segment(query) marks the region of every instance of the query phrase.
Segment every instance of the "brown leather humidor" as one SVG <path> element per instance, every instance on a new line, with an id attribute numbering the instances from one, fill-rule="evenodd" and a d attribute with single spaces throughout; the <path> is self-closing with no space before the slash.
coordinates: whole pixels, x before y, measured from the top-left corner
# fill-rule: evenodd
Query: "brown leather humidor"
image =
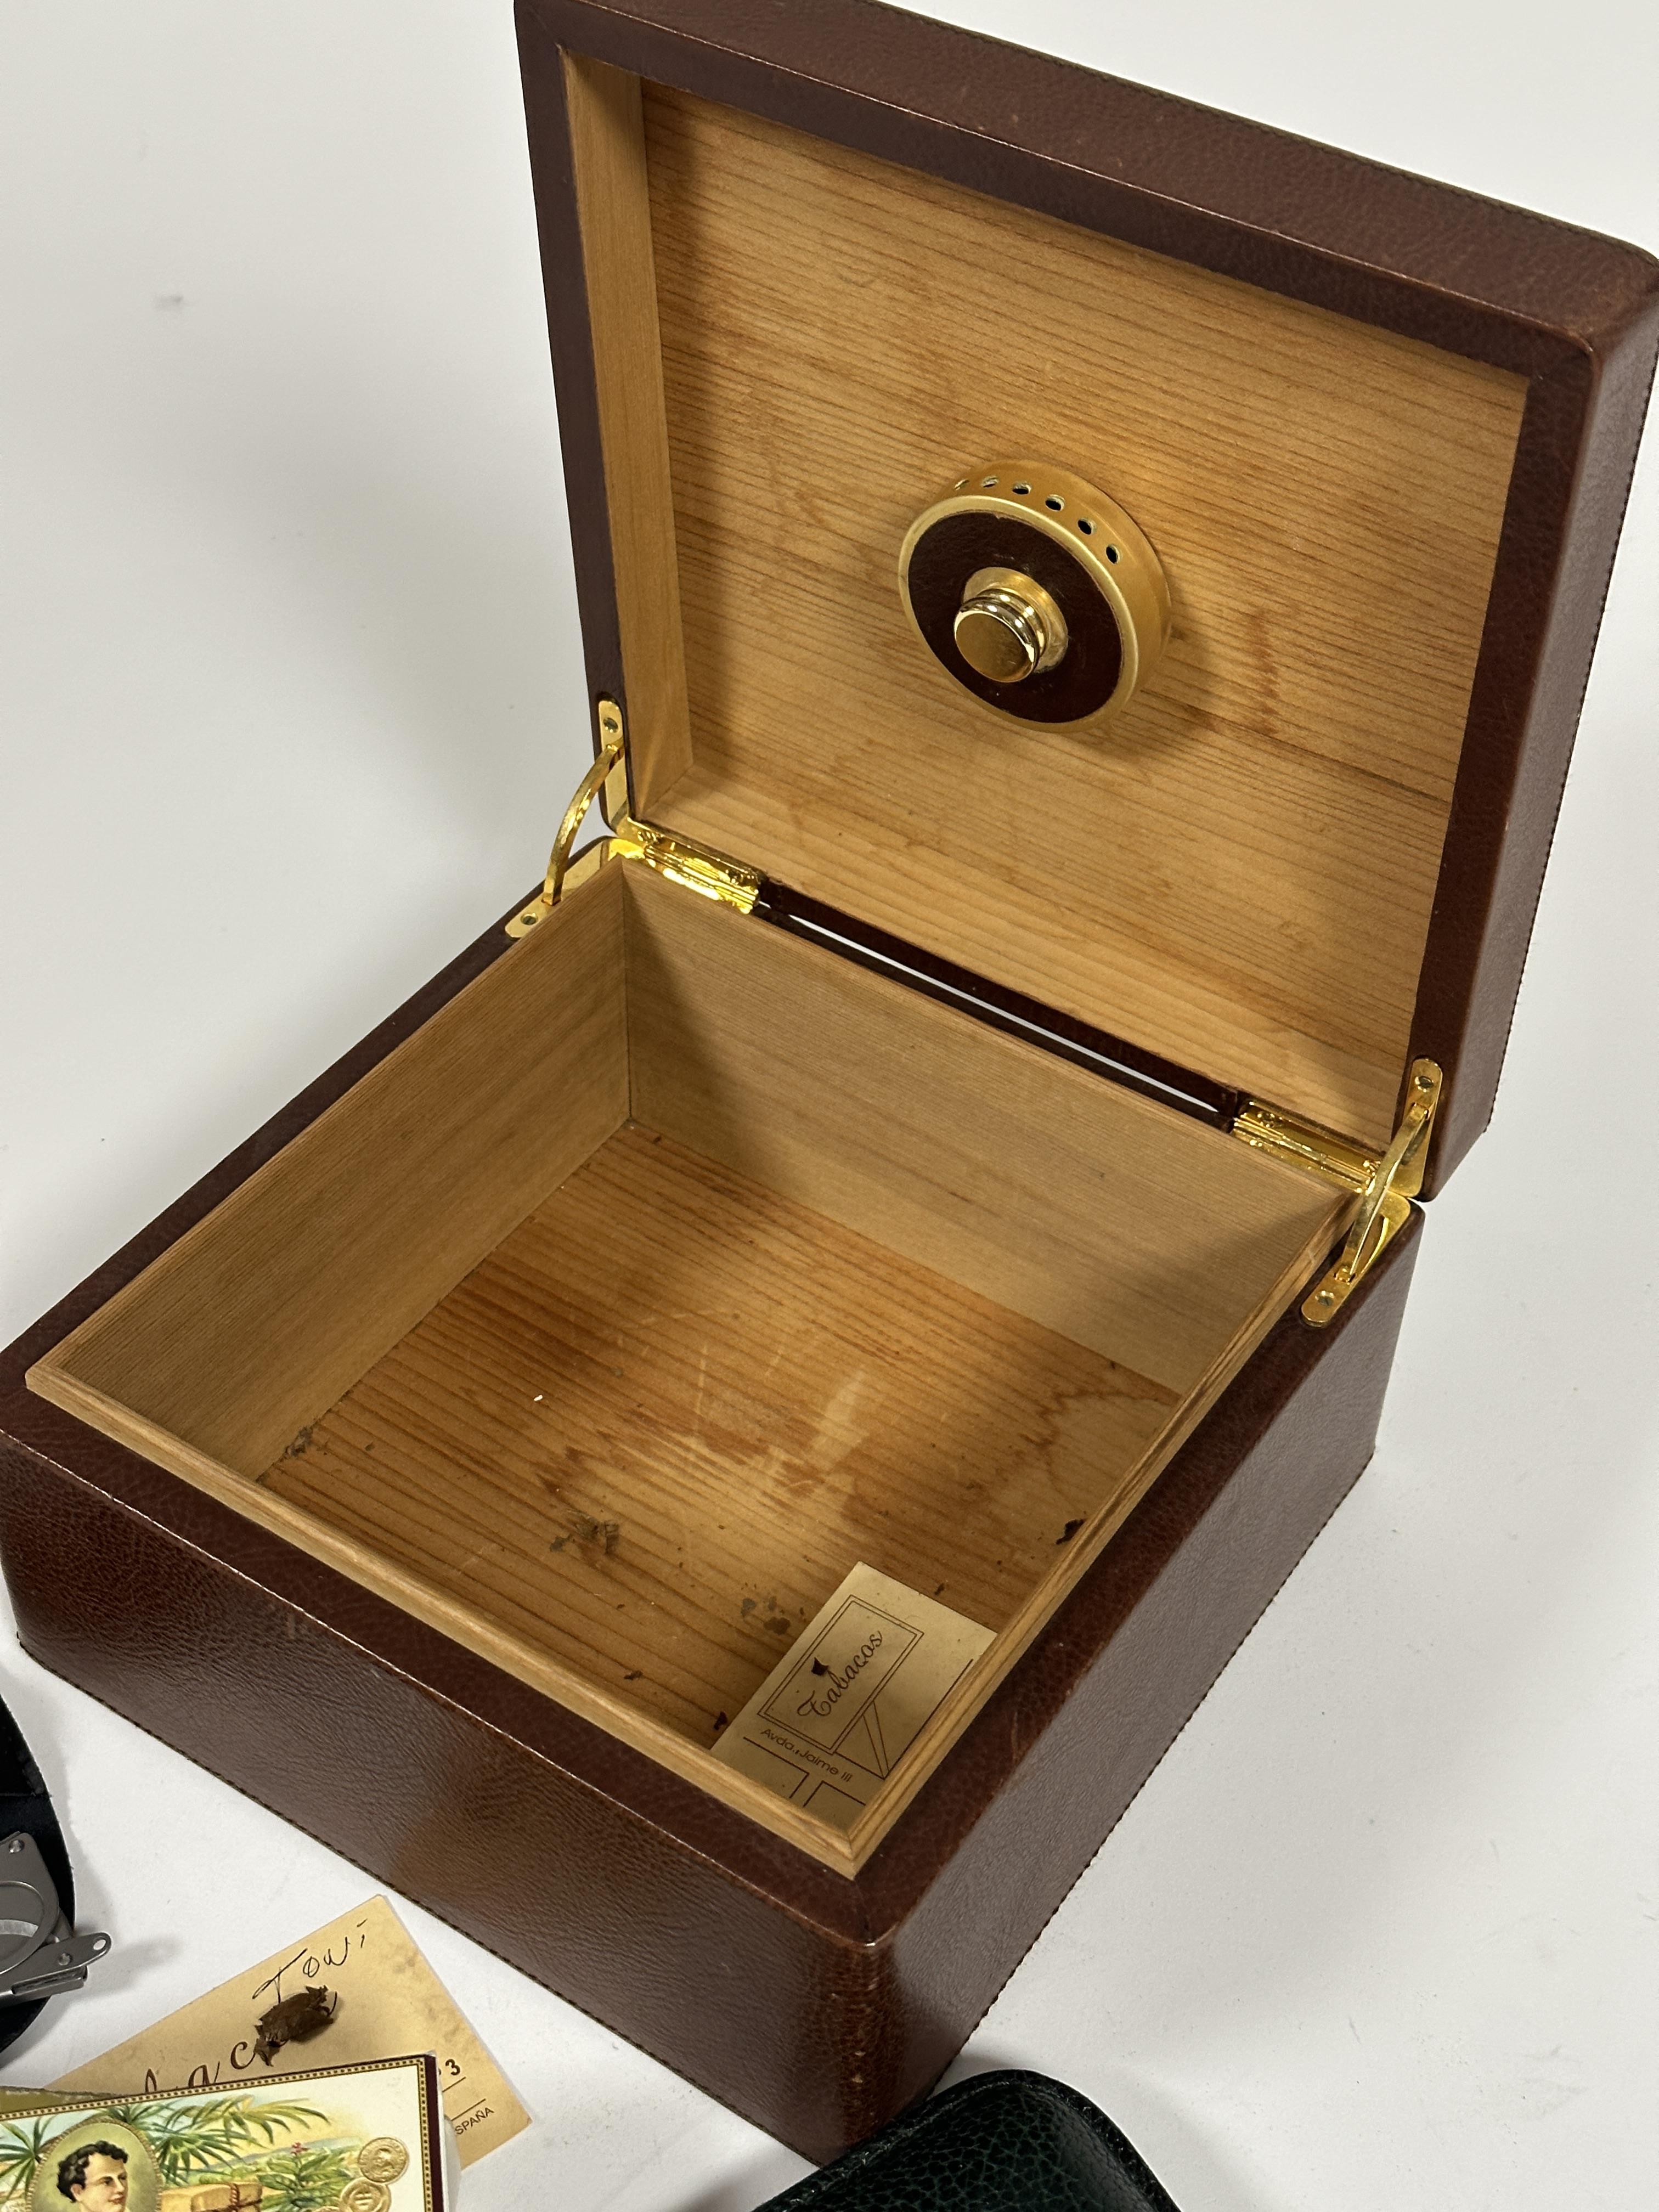
<path id="1" fill-rule="evenodd" d="M 521 54 L 597 748 L 542 888 L 8 1352 L 0 1370 L 0 1538 L 24 1644 L 39 1658 L 537 1976 L 809 2155 L 826 2158 L 922 2092 L 954 2053 L 1370 1454 L 1423 1212 L 1489 1114 L 1659 341 L 1659 268 L 1632 249 L 861 0 L 521 0 Z M 980 1621 L 995 1638 L 849 1826 L 720 1762 L 710 1748 L 794 1635 L 860 1560 Z M 101 1562 L 98 1619 L 75 1601 L 86 1557 Z M 574 850 L 588 801 L 610 834 Z"/>

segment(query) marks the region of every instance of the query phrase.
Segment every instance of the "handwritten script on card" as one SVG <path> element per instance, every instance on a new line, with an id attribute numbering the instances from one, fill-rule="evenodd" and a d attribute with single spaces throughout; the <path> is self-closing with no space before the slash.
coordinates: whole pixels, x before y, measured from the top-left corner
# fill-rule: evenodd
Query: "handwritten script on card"
<path id="1" fill-rule="evenodd" d="M 375 1896 L 361 1907 L 280 1951 L 52 2085 L 53 2090 L 149 2095 L 168 2088 L 210 2089 L 333 2065 L 362 2063 L 398 2051 L 430 2051 L 436 2057 L 443 2108 L 456 2132 L 461 2164 L 471 2165 L 526 2126 L 529 2115 L 385 1899 Z M 338 2001 L 334 2016 L 321 2034 L 278 2049 L 268 2067 L 255 2053 L 256 2021 L 275 2002 L 307 1989 L 325 1986 Z"/>

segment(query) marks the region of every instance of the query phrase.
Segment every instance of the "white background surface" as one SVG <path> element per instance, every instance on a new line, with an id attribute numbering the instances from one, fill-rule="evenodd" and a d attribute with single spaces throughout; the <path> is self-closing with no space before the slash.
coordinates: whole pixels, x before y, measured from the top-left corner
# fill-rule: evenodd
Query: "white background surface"
<path id="1" fill-rule="evenodd" d="M 531 882 L 588 746 L 519 94 L 505 0 L 4 0 L 0 8 L 4 511 L 0 1339 L 26 1324 L 439 966 Z M 1102 2101 L 1188 2212 L 1651 2203 L 1659 2163 L 1659 1868 L 1654 1854 L 1659 1704 L 1659 1449 L 1654 1332 L 1656 1024 L 1659 489 L 1650 457 L 1635 495 L 1493 1128 L 1433 1208 L 1376 1460 L 991 2012 L 963 2063 L 1037 2065 Z M 937 12 L 1645 243 L 1659 244 L 1656 11 L 1579 7 L 988 4 Z M 6 1639 L 0 1680 L 49 1776 L 83 1875 L 84 1917 L 118 1939 L 92 1994 L 56 2008 L 0 2069 L 8 2081 L 46 2081 L 368 1893 L 368 1879 L 29 1664 Z M 470 2175 L 467 2203 L 741 2212 L 802 2170 L 799 2160 L 461 1938 L 413 1911 L 410 1920 L 538 2117 L 535 2129 Z"/>

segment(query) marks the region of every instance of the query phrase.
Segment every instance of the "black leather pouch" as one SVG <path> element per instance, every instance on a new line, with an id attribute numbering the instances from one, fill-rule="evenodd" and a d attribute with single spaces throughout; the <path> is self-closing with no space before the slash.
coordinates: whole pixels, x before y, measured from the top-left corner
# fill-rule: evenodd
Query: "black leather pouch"
<path id="1" fill-rule="evenodd" d="M 971 2077 L 913 2109 L 762 2208 L 762 2212 L 1179 2212 L 1127 2137 L 1090 2100 L 1060 2082 L 1031 2071 L 1004 2070 Z"/>

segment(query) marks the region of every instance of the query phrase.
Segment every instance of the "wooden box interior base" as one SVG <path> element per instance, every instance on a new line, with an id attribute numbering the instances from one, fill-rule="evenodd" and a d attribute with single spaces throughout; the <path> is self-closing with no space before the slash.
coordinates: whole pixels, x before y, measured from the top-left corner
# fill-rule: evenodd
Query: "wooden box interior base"
<path id="1" fill-rule="evenodd" d="M 604 1726 L 844 1872 L 855 1869 L 1328 1249 L 1348 1200 L 1310 1176 L 797 938 L 618 862 L 603 869 L 30 1373 L 31 1387 Z M 998 1638 L 848 1836 L 713 1759 L 708 1747 L 807 1619 L 860 1559 L 996 1630 Z"/>

